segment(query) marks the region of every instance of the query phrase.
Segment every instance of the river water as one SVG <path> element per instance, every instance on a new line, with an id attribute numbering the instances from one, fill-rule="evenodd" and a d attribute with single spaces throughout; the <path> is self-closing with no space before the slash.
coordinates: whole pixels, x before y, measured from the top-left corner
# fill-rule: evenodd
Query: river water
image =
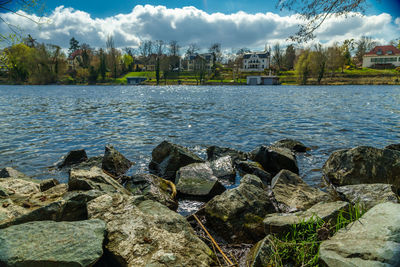
<path id="1" fill-rule="evenodd" d="M 230 147 L 248 152 L 261 144 L 269 144 L 283 138 L 294 138 L 313 148 L 308 154 L 298 155 L 301 176 L 311 185 L 318 185 L 321 180 L 321 167 L 333 150 L 361 145 L 383 147 L 391 143 L 400 143 L 400 86 L 203 86 L 172 86 L 168 87 L 138 86 L 0 86 L 0 167 L 12 166 L 29 175 L 40 179 L 54 177 L 63 182 L 67 182 L 67 175 L 49 169 L 59 158 L 70 150 L 84 148 L 90 157 L 102 154 L 106 144 L 111 143 L 128 158 L 136 163 L 129 173 L 146 172 L 152 149 L 165 139 L 189 147 L 204 158 L 206 146 L 213 145 Z"/>

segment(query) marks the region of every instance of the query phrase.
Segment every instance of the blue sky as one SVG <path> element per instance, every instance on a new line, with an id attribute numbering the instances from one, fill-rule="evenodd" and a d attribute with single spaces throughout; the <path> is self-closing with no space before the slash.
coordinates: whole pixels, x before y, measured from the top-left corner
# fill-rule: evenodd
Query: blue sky
<path id="1" fill-rule="evenodd" d="M 94 47 L 104 47 L 108 35 L 113 35 L 117 48 L 136 47 L 144 40 L 163 40 L 167 42 L 174 39 L 183 47 L 193 43 L 204 49 L 216 42 L 221 43 L 223 48 L 233 50 L 245 47 L 254 50 L 261 50 L 267 45 L 272 45 L 278 42 L 283 46 L 290 44 L 288 37 L 296 32 L 300 24 L 304 22 L 297 15 L 277 10 L 275 6 L 276 1 L 260 0 L 247 1 L 239 0 L 154 0 L 150 1 L 138 0 L 121 0 L 112 2 L 101 0 L 46 0 L 46 13 L 41 18 L 31 15 L 32 19 L 41 23 L 35 24 L 23 17 L 10 13 L 1 16 L 11 24 L 18 25 L 23 35 L 30 34 L 40 42 L 55 44 L 68 49 L 70 39 L 74 37 L 81 43 L 86 43 Z M 367 35 L 383 45 L 394 39 L 400 38 L 400 0 L 368 0 L 366 16 L 329 17 L 316 32 L 317 37 L 314 41 L 329 45 L 342 42 L 347 39 L 356 39 Z M 4 23 L 0 23 L 0 32 L 5 33 L 11 31 Z"/>
<path id="2" fill-rule="evenodd" d="M 241 11 L 254 14 L 259 12 L 263 13 L 270 12 L 282 14 L 288 14 L 288 12 L 282 12 L 278 9 L 276 9 L 276 1 L 266 0 L 254 0 L 250 1 L 236 0 L 151 0 L 120 0 L 111 2 L 103 0 L 48 0 L 45 2 L 48 11 L 52 11 L 56 7 L 63 5 L 66 7 L 72 7 L 89 13 L 94 17 L 101 18 L 121 13 L 128 13 L 137 5 L 144 5 L 148 4 L 153 5 L 162 5 L 171 8 L 178 8 L 186 6 L 192 6 L 210 13 L 220 12 L 225 14 L 234 13 Z M 395 17 L 400 17 L 400 0 L 368 0 L 367 14 L 373 14 L 388 13 Z"/>

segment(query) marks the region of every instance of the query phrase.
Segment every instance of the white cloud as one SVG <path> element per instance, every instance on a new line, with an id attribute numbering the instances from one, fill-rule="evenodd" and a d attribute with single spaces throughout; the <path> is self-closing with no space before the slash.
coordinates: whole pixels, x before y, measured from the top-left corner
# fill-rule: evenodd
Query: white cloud
<path id="1" fill-rule="evenodd" d="M 87 43 L 94 47 L 104 47 L 108 35 L 113 35 L 117 47 L 137 46 L 142 39 L 162 40 L 176 40 L 183 46 L 196 42 L 200 47 L 207 48 L 211 43 L 220 42 L 224 48 L 236 48 L 245 47 L 260 49 L 267 43 L 271 44 L 278 41 L 286 44 L 286 38 L 296 32 L 301 21 L 297 15 L 286 16 L 270 13 L 249 14 L 244 12 L 230 14 L 214 13 L 210 14 L 193 7 L 187 7 L 171 9 L 163 6 L 137 5 L 129 14 L 121 14 L 101 19 L 91 17 L 89 13 L 62 6 L 58 7 L 47 17 L 40 19 L 42 23 L 36 25 L 29 20 L 11 13 L 4 14 L 1 16 L 13 25 L 18 25 L 25 34 L 30 34 L 41 42 L 58 44 L 66 49 L 69 45 L 69 39 L 74 36 L 81 43 Z M 384 14 L 373 16 L 364 16 L 334 17 L 328 18 L 317 32 L 317 40 L 326 43 L 344 40 L 350 38 L 358 38 L 364 35 L 387 41 L 391 40 L 397 31 L 395 23 L 400 26 L 400 17 L 394 21 L 390 15 Z M 2 23 L 0 29 L 2 33 L 10 30 Z M 30 16 L 35 20 L 40 20 L 35 16 Z"/>

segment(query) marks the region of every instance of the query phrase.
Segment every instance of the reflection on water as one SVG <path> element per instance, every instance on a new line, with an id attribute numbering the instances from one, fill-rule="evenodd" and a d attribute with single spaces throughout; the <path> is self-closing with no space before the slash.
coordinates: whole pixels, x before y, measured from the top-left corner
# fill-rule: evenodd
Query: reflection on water
<path id="1" fill-rule="evenodd" d="M 309 154 L 297 156 L 302 177 L 310 184 L 320 183 L 321 173 L 314 169 L 320 169 L 331 152 L 337 149 L 363 145 L 382 147 L 390 143 L 400 142 L 400 86 L 335 86 L 315 87 L 279 86 L 274 87 L 262 86 L 221 87 L 209 86 L 194 87 L 178 86 L 163 87 L 83 86 L 0 86 L 0 167 L 13 166 L 30 175 L 41 178 L 55 177 L 65 182 L 65 174 L 50 173 L 46 167 L 50 166 L 71 149 L 85 148 L 90 156 L 102 154 L 106 143 L 111 143 L 136 164 L 130 172 L 145 172 L 154 147 L 165 139 L 190 147 L 204 157 L 206 145 L 228 146 L 248 152 L 260 144 L 267 144 L 283 138 L 295 138 L 314 148 Z"/>

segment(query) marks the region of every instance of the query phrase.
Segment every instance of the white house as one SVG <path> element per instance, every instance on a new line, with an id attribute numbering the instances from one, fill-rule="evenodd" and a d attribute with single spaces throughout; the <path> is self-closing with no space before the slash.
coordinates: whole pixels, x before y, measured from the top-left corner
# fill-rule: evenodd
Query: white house
<path id="1" fill-rule="evenodd" d="M 362 67 L 373 67 L 382 68 L 391 66 L 392 64 L 396 67 L 400 67 L 400 49 L 399 49 L 392 45 L 388 45 L 386 46 L 377 46 L 369 52 L 365 55 L 364 54 Z"/>
<path id="2" fill-rule="evenodd" d="M 246 71 L 250 72 L 252 71 L 257 72 L 261 72 L 270 67 L 270 56 L 269 52 L 265 51 L 267 52 L 259 52 L 247 53 L 243 55 L 243 67 L 240 71 Z"/>

